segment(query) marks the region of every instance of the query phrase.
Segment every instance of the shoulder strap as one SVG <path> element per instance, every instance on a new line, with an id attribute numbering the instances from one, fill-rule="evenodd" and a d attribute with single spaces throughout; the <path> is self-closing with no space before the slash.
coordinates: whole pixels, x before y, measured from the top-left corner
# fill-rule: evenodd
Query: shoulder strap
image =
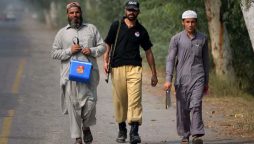
<path id="1" fill-rule="evenodd" d="M 115 40 L 114 44 L 111 51 L 111 61 L 112 59 L 116 48 L 117 40 L 118 42 L 118 37 L 121 25 L 121 20 L 118 21 L 118 26 Z"/>

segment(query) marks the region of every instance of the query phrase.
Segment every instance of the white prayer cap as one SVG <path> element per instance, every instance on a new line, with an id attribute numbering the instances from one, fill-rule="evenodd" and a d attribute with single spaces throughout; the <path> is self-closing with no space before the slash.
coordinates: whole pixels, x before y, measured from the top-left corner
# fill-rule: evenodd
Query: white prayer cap
<path id="1" fill-rule="evenodd" d="M 182 19 L 191 18 L 197 18 L 197 13 L 195 11 L 191 10 L 186 10 L 188 11 L 183 12 L 182 17 Z"/>

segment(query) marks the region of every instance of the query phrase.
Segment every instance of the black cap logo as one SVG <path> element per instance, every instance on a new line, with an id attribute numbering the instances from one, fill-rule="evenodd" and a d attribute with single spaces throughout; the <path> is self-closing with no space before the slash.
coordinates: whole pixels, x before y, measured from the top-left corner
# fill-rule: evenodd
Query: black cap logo
<path id="1" fill-rule="evenodd" d="M 126 4 L 125 8 L 128 9 L 133 9 L 138 11 L 139 9 L 139 5 L 138 1 L 133 0 L 129 0 Z"/>

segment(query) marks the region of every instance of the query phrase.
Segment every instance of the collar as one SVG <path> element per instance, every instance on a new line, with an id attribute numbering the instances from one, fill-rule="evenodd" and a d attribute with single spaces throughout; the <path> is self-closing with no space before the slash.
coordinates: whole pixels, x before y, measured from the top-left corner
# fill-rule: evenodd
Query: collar
<path id="1" fill-rule="evenodd" d="M 133 27 L 136 27 L 141 24 L 139 22 L 137 18 L 135 24 Z M 123 16 L 121 22 L 121 23 L 126 25 L 126 23 L 124 21 L 125 18 L 128 18 L 125 16 Z"/>
<path id="2" fill-rule="evenodd" d="M 197 36 L 197 31 L 195 30 L 194 34 L 193 32 L 193 37 L 191 38 L 189 37 L 187 32 L 188 31 L 184 30 L 185 35 L 192 40 L 196 38 Z"/>
<path id="3" fill-rule="evenodd" d="M 82 24 L 79 29 L 83 28 L 84 27 L 88 25 L 86 23 L 82 23 Z M 69 23 L 66 27 L 66 30 L 70 29 L 71 27 Z"/>

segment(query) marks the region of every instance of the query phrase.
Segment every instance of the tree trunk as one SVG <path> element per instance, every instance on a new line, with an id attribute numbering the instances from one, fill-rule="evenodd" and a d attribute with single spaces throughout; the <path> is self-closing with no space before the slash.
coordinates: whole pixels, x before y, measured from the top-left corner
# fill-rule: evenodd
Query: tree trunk
<path id="1" fill-rule="evenodd" d="M 215 66 L 215 71 L 216 75 L 220 77 L 226 79 L 224 80 L 230 79 L 234 80 L 234 71 L 232 65 L 232 57 L 229 38 L 226 27 L 222 19 L 223 15 L 222 9 L 221 6 L 221 0 L 205 0 L 206 13 L 208 21 L 208 27 L 211 40 L 211 44 L 213 61 Z"/>
<path id="2" fill-rule="evenodd" d="M 58 25 L 57 20 L 58 13 L 57 10 L 58 12 L 57 4 L 53 1 L 51 1 L 49 10 L 44 10 L 44 13 L 46 24 L 49 28 L 53 28 L 57 27 L 57 23 Z"/>
<path id="3" fill-rule="evenodd" d="M 245 22 L 249 35 L 252 45 L 253 50 L 254 52 L 254 31 L 253 27 L 254 23 L 254 1 L 252 0 L 241 0 L 241 7 Z"/>
<path id="4" fill-rule="evenodd" d="M 96 8 L 93 9 L 92 5 L 94 1 L 95 0 L 90 1 L 92 0 L 86 0 L 85 3 L 85 10 L 87 11 L 96 10 Z"/>

